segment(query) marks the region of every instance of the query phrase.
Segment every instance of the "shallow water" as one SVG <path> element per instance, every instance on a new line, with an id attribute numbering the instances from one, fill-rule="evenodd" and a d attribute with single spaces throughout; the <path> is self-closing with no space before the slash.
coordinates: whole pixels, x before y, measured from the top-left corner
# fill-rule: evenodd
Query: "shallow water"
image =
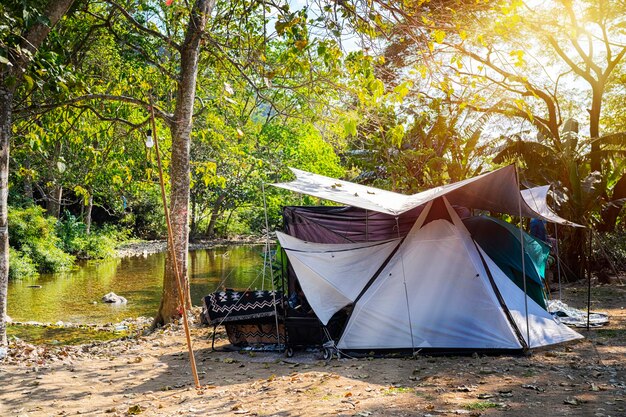
<path id="1" fill-rule="evenodd" d="M 9 282 L 8 291 L 8 314 L 15 321 L 23 322 L 30 321 L 53 323 L 60 321 L 83 324 L 92 323 L 101 324 L 120 321 L 128 317 L 155 316 L 161 298 L 165 253 L 159 253 L 141 257 L 108 260 L 96 263 L 84 263 L 71 272 L 56 274 L 41 274 L 39 278 Z M 192 303 L 199 306 L 203 296 L 224 286 L 231 288 L 272 288 L 268 271 L 263 281 L 263 245 L 229 246 L 189 252 L 189 269 Z M 109 292 L 113 292 L 128 299 L 128 304 L 119 306 L 102 303 L 100 297 Z"/>

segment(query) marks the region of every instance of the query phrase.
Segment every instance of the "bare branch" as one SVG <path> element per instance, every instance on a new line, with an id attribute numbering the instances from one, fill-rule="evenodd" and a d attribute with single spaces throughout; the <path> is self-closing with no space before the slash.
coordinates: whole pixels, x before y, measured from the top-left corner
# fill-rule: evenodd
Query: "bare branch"
<path id="1" fill-rule="evenodd" d="M 70 104 L 69 106 L 75 108 L 89 111 L 95 115 L 99 120 L 104 121 L 124 124 L 134 129 L 139 129 L 145 126 L 149 123 L 150 119 L 146 118 L 143 122 L 137 123 L 130 122 L 130 121 L 123 118 L 106 116 L 94 108 L 93 106 L 85 105 Z"/>

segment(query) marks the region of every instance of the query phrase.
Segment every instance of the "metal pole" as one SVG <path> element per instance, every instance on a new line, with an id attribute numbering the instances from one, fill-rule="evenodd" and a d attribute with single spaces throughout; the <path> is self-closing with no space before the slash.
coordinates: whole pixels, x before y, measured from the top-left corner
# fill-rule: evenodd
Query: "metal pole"
<path id="1" fill-rule="evenodd" d="M 277 338 L 276 344 L 280 346 L 280 333 L 278 317 L 276 297 L 276 290 L 274 280 L 272 260 L 271 253 L 269 259 L 269 266 L 273 297 L 273 301 L 275 317 L 276 334 Z M 266 244 L 265 248 L 266 254 L 270 252 L 270 239 L 269 224 L 267 208 L 266 197 L 264 183 L 262 183 L 263 202 L 264 208 L 265 217 L 266 237 Z M 265 279 L 265 263 L 264 266 L 264 274 L 263 279 Z"/>
<path id="2" fill-rule="evenodd" d="M 150 98 L 150 118 L 158 165 L 159 173 L 159 179 L 161 191 L 162 201 L 164 209 L 168 234 L 168 244 L 174 268 L 180 304 L 182 312 L 183 323 L 189 355 L 190 365 L 196 388 L 200 389 L 200 384 L 192 345 L 187 315 L 185 295 L 180 275 L 177 257 L 174 246 L 172 227 L 166 197 L 162 166 L 157 135 L 152 98 Z"/>
<path id="3" fill-rule="evenodd" d="M 559 299 L 560 300 L 562 300 L 561 278 L 560 258 L 559 247 L 558 231 L 558 227 L 557 223 L 554 223 L 555 233 L 555 239 L 556 243 L 555 245 L 556 253 L 557 271 L 558 277 Z"/>
<path id="4" fill-rule="evenodd" d="M 520 236 L 521 253 L 522 273 L 524 296 L 525 317 L 526 323 L 526 340 L 529 350 L 531 345 L 529 327 L 528 305 L 527 284 L 526 280 L 525 263 L 525 255 L 524 238 L 523 223 L 521 204 L 522 197 L 520 189 L 519 175 L 516 167 L 516 177 L 518 193 L 519 228 Z"/>

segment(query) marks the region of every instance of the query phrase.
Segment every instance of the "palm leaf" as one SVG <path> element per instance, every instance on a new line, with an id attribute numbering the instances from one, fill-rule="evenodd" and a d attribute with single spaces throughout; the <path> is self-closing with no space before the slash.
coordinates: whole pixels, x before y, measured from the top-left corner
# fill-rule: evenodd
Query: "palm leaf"
<path id="1" fill-rule="evenodd" d="M 617 132 L 613 133 L 601 136 L 601 137 L 590 140 L 590 144 L 607 145 L 612 145 L 626 148 L 626 132 Z"/>
<path id="2" fill-rule="evenodd" d="M 522 160 L 528 164 L 533 161 L 541 161 L 548 157 L 551 159 L 555 159 L 555 157 L 553 149 L 541 143 L 525 141 L 521 140 L 510 141 L 501 148 L 498 154 L 494 157 L 493 162 L 498 163 L 502 163 L 513 160 L 518 159 Z"/>

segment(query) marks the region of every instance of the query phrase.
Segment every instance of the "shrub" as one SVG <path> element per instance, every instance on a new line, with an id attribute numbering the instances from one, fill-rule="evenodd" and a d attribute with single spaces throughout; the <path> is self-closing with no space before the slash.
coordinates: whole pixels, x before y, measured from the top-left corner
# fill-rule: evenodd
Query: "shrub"
<path id="1" fill-rule="evenodd" d="M 58 221 L 55 228 L 57 236 L 60 238 L 59 245 L 65 252 L 74 254 L 78 253 L 81 249 L 80 239 L 86 234 L 86 225 L 75 216 L 66 210 L 63 216 L 63 220 Z"/>
<path id="2" fill-rule="evenodd" d="M 83 235 L 79 240 L 80 251 L 76 254 L 80 257 L 86 259 L 102 259 L 114 257 L 116 253 L 116 248 L 121 240 L 117 235 L 106 231 L 95 231 L 88 235 Z"/>
<path id="3" fill-rule="evenodd" d="M 74 257 L 64 252 L 60 247 L 61 243 L 55 232 L 56 219 L 44 215 L 44 210 L 36 205 L 24 208 L 9 207 L 8 217 L 9 227 L 10 243 L 13 248 L 20 251 L 22 255 L 17 255 L 23 264 L 27 263 L 24 257 L 28 257 L 35 266 L 38 272 L 58 272 L 67 270 L 73 265 Z"/>
<path id="4" fill-rule="evenodd" d="M 56 222 L 55 218 L 44 215 L 44 209 L 38 206 L 30 206 L 23 208 L 9 207 L 8 216 L 9 232 L 12 246 L 19 248 L 24 244 L 38 238 L 45 239 L 51 239 L 56 242 L 55 228 Z"/>
<path id="5" fill-rule="evenodd" d="M 26 278 L 38 275 L 37 267 L 31 258 L 26 254 L 16 249 L 10 248 L 9 261 L 9 279 L 13 280 Z"/>
<path id="6" fill-rule="evenodd" d="M 59 222 L 56 229 L 59 236 L 61 245 L 64 250 L 76 256 L 81 259 L 102 259 L 115 256 L 117 246 L 120 242 L 128 239 L 128 232 L 119 230 L 112 226 L 106 226 L 102 228 L 93 228 L 90 234 L 86 234 L 86 226 L 73 215 L 67 212 L 64 214 L 64 220 Z"/>
<path id="7" fill-rule="evenodd" d="M 43 239 L 34 239 L 26 244 L 22 244 L 21 250 L 30 257 L 37 266 L 37 271 L 44 273 L 51 273 L 65 271 L 69 270 L 74 263 L 75 257 L 65 252 L 54 244 L 51 240 Z M 59 240 L 55 237 L 55 241 Z"/>

